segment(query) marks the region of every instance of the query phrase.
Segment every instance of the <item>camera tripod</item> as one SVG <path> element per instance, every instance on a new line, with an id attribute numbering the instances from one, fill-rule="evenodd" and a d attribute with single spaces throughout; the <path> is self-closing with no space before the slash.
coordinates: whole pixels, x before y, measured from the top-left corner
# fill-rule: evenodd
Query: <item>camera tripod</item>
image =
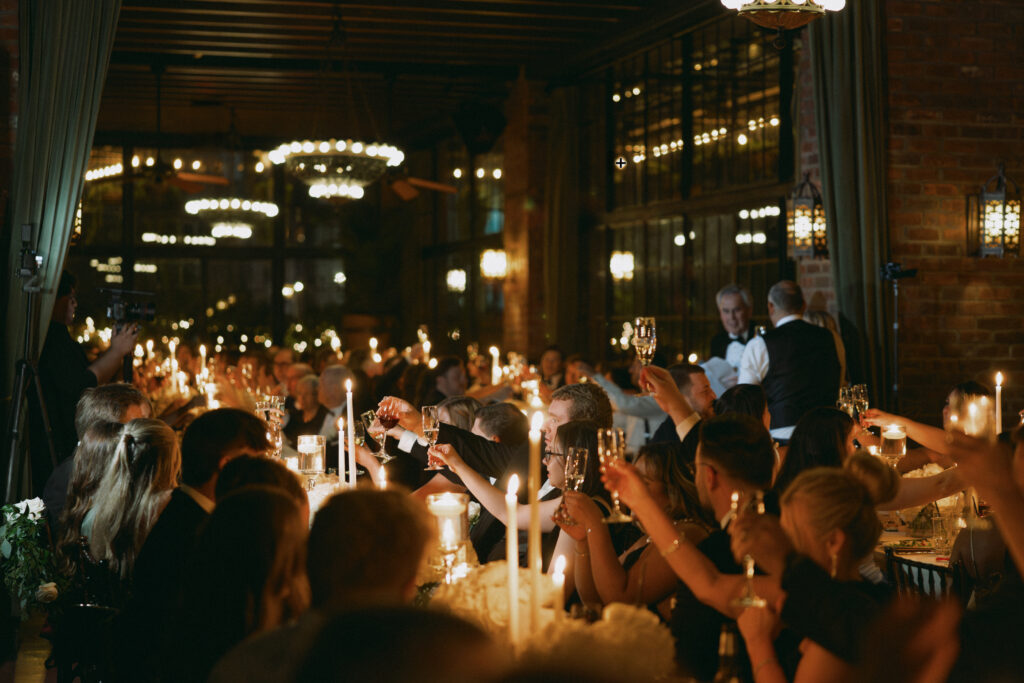
<path id="1" fill-rule="evenodd" d="M 35 269 L 23 267 L 19 274 L 25 280 L 21 290 L 26 294 L 27 311 L 22 360 L 17 360 L 15 384 L 11 399 L 9 419 L 7 431 L 8 456 L 4 490 L 4 502 L 15 502 L 15 480 L 16 464 L 19 459 L 26 465 L 31 479 L 31 458 L 24 449 L 24 430 L 27 426 L 24 414 L 30 388 L 34 389 L 46 438 L 46 444 L 52 465 L 57 467 L 56 454 L 51 427 L 39 376 L 36 338 L 38 329 L 38 295 L 41 289 L 38 267 L 43 259 L 30 252 L 35 264 Z M 23 252 L 29 247 L 23 247 Z"/>

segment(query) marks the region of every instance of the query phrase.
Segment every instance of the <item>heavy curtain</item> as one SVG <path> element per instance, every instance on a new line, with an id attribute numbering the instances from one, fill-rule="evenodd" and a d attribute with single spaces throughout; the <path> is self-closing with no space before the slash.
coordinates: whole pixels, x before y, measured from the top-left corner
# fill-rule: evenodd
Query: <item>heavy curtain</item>
<path id="1" fill-rule="evenodd" d="M 868 383 L 876 402 L 884 396 L 889 371 L 888 334 L 885 319 L 886 288 L 878 273 L 888 254 L 888 234 L 886 192 L 886 138 L 885 115 L 886 79 L 884 47 L 885 23 L 881 2 L 849 2 L 843 11 L 833 13 L 811 25 L 809 38 L 813 68 L 813 85 L 821 167 L 823 201 L 827 220 L 833 281 L 847 344 L 847 361 L 851 380 Z"/>
<path id="2" fill-rule="evenodd" d="M 19 60 L 18 117 L 7 225 L 9 263 L 2 371 L 4 396 L 10 396 L 16 360 L 23 356 L 23 339 L 28 313 L 22 281 L 15 276 L 24 224 L 34 225 L 33 238 L 42 260 L 38 314 L 37 354 L 44 337 L 67 252 L 93 138 L 101 94 L 109 62 L 121 0 L 22 0 L 19 4 Z"/>

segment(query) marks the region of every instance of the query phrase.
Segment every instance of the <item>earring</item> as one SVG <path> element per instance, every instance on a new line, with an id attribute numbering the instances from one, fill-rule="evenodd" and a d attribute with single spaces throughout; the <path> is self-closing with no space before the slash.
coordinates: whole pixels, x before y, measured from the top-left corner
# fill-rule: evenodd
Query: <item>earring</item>
<path id="1" fill-rule="evenodd" d="M 831 566 L 830 577 L 835 580 L 837 573 L 837 566 L 838 558 L 837 553 L 833 552 L 831 555 Z"/>

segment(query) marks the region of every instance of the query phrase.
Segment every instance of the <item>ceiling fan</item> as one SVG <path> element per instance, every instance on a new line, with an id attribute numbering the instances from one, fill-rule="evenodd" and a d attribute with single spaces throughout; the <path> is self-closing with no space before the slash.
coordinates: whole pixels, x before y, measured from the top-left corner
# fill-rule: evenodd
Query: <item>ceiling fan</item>
<path id="1" fill-rule="evenodd" d="M 162 134 L 162 77 L 165 67 L 155 63 L 152 68 L 156 81 L 156 131 L 157 149 L 153 162 L 120 176 L 113 176 L 96 181 L 97 183 L 138 179 L 149 181 L 159 186 L 165 184 L 176 187 L 187 192 L 196 192 L 208 185 L 229 185 L 229 179 L 221 175 L 199 173 L 177 169 L 163 159 L 161 154 Z"/>

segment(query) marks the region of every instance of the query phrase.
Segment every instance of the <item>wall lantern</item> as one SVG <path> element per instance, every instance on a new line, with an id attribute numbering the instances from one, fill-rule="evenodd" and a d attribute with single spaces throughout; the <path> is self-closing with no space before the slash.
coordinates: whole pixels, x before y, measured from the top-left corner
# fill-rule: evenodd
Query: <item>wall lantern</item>
<path id="1" fill-rule="evenodd" d="M 787 232 L 790 254 L 793 258 L 803 257 L 828 258 L 828 251 L 825 215 L 820 192 L 815 184 L 811 182 L 809 173 L 805 173 L 803 181 L 794 189 L 787 203 Z"/>
<path id="2" fill-rule="evenodd" d="M 967 201 L 967 223 L 968 249 L 970 254 L 983 257 L 990 256 L 1002 257 L 1009 255 L 1018 256 L 1020 251 L 1020 218 L 1021 196 L 1019 187 L 1013 180 L 1006 177 L 1004 167 L 1000 164 L 998 173 L 989 179 L 980 189 L 979 193 L 968 195 Z"/>
<path id="3" fill-rule="evenodd" d="M 617 281 L 632 280 L 634 276 L 635 263 L 633 252 L 628 252 L 613 251 L 611 255 L 609 265 L 612 278 Z"/>
<path id="4" fill-rule="evenodd" d="M 500 279 L 506 277 L 508 268 L 508 261 L 506 252 L 503 250 L 485 250 L 481 255 L 480 264 L 481 272 L 484 278 L 495 279 Z"/>

